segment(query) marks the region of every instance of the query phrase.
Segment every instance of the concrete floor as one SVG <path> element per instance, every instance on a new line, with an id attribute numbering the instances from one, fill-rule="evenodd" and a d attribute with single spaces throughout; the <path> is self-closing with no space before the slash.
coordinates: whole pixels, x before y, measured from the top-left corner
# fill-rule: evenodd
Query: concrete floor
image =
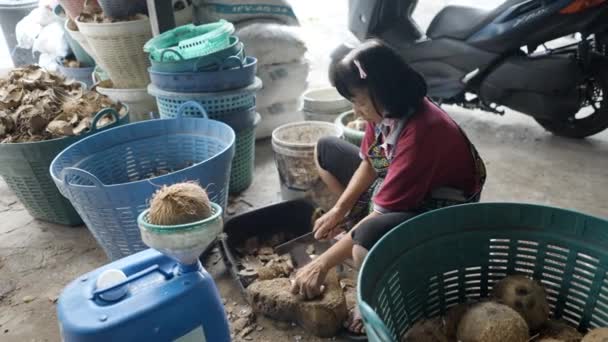
<path id="1" fill-rule="evenodd" d="M 483 201 L 507 201 L 541 203 L 568 208 L 608 218 L 608 134 L 604 133 L 583 141 L 576 141 L 555 137 L 545 132 L 530 119 L 519 114 L 510 112 L 504 117 L 478 111 L 469 111 L 452 107 L 446 107 L 450 114 L 459 122 L 478 148 L 488 167 L 488 180 L 483 197 Z M 62 288 L 74 278 L 106 263 L 107 259 L 85 227 L 67 228 L 33 220 L 9 190 L 4 182 L 0 181 L 0 341 L 59 341 L 59 334 L 54 303 Z M 311 85 L 325 84 L 325 67 L 330 49 L 343 39 L 346 31 L 343 21 L 345 17 L 345 0 L 326 10 L 327 1 L 307 0 L 305 7 L 300 0 L 293 3 L 302 19 L 311 51 L 309 56 L 313 65 Z M 249 202 L 256 207 L 280 201 L 278 176 L 274 164 L 269 141 L 262 141 L 257 144 L 255 181 L 252 187 L 240 197 L 245 201 L 237 201 L 234 207 L 235 212 L 250 210 Z M 299 328 L 260 319 L 259 324 L 266 329 L 251 335 L 257 341 L 291 341 L 295 340 L 316 341 Z M 224 270 L 221 262 L 215 262 L 218 256 L 211 256 L 210 269 L 220 288 L 222 294 L 228 301 L 242 303 L 238 289 Z M 323 14 L 316 13 L 317 8 L 324 8 Z"/>

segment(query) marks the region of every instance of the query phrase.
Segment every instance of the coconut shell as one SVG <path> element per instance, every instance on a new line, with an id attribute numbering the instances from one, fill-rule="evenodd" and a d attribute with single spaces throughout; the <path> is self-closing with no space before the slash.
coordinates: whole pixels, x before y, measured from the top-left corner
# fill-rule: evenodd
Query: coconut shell
<path id="1" fill-rule="evenodd" d="M 587 333 L 582 340 L 582 342 L 604 342 L 608 341 L 608 328 L 596 328 Z"/>
<path id="2" fill-rule="evenodd" d="M 206 191 L 199 185 L 193 182 L 187 182 L 163 187 L 155 193 L 151 201 L 149 215 L 148 219 L 151 224 L 168 226 L 192 223 L 206 219 L 212 215 L 212 208 Z"/>
<path id="3" fill-rule="evenodd" d="M 445 333 L 447 337 L 451 340 L 455 340 L 456 338 L 458 326 L 462 318 L 465 314 L 475 303 L 465 303 L 459 304 L 448 309 L 446 313 L 444 318 L 445 328 Z"/>
<path id="4" fill-rule="evenodd" d="M 571 342 L 579 342 L 583 338 L 582 334 L 573 327 L 562 321 L 557 321 L 549 320 L 541 330 L 540 329 L 539 335 L 538 342 L 548 342 L 552 341 Z"/>
<path id="5" fill-rule="evenodd" d="M 505 342 L 527 342 L 529 338 L 528 327 L 525 321 L 516 311 L 505 305 L 493 302 L 484 302 L 475 305 L 464 314 L 459 324 L 457 334 L 458 340 L 462 342 L 494 342 L 498 341 Z"/>
<path id="6" fill-rule="evenodd" d="M 401 342 L 449 342 L 448 338 L 444 335 L 444 327 L 441 318 L 437 317 L 432 319 L 420 320 L 413 325 L 407 332 L 403 338 L 401 338 Z"/>
<path id="7" fill-rule="evenodd" d="M 526 321 L 531 331 L 538 331 L 547 321 L 549 317 L 550 311 L 544 288 L 535 281 L 522 275 L 515 275 L 504 278 L 493 286 L 492 297 L 497 301 L 506 305 L 517 311 Z"/>

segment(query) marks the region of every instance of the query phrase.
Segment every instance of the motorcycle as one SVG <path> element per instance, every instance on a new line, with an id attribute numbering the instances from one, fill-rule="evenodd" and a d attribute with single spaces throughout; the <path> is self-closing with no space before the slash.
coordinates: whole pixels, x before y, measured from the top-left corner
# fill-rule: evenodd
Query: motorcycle
<path id="1" fill-rule="evenodd" d="M 554 134 L 574 138 L 585 138 L 608 128 L 608 0 L 508 0 L 493 10 L 487 10 L 462 6 L 447 6 L 436 15 L 424 34 L 411 16 L 419 0 L 349 0 L 349 28 L 358 39 L 378 38 L 398 51 L 407 62 L 424 76 L 427 82 L 429 97 L 441 104 L 453 104 L 472 109 L 476 108 L 499 114 L 504 114 L 503 106 L 531 116 L 543 127 Z M 343 46 L 336 50 L 332 58 L 345 54 L 351 48 Z M 579 38 L 572 40 L 573 34 Z"/>

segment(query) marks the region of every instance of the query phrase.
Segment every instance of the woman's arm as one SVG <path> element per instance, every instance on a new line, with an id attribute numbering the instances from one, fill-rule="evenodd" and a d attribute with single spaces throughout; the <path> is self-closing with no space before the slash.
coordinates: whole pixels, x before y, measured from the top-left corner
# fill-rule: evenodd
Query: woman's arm
<path id="1" fill-rule="evenodd" d="M 345 261 L 347 259 L 351 257 L 354 244 L 351 233 L 360 226 L 362 222 L 377 216 L 382 215 L 376 212 L 372 212 L 362 220 L 347 234 L 336 243 L 330 247 L 327 251 L 320 255 L 299 271 L 292 286 L 292 293 L 299 294 L 308 299 L 312 299 L 320 295 L 322 286 L 329 270 Z"/>
<path id="2" fill-rule="evenodd" d="M 352 208 L 363 193 L 367 191 L 377 177 L 375 171 L 368 160 L 364 159 L 354 174 L 345 190 L 340 197 L 332 209 L 327 213 L 316 221 L 313 230 L 317 239 L 327 239 L 331 233 L 337 226 L 341 224 L 345 217 Z"/>

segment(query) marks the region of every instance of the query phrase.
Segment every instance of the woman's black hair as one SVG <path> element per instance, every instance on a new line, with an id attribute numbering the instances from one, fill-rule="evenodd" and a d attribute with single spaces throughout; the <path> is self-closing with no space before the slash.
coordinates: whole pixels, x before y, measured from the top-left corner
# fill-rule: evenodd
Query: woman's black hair
<path id="1" fill-rule="evenodd" d="M 423 77 L 406 63 L 397 52 L 377 40 L 370 40 L 355 48 L 340 60 L 335 62 L 330 68 L 329 74 L 330 81 L 342 96 L 350 100 L 354 98 L 353 89 L 368 90 L 371 100 L 379 114 L 384 117 L 396 119 L 408 117 L 417 111 L 427 93 L 427 86 Z"/>

